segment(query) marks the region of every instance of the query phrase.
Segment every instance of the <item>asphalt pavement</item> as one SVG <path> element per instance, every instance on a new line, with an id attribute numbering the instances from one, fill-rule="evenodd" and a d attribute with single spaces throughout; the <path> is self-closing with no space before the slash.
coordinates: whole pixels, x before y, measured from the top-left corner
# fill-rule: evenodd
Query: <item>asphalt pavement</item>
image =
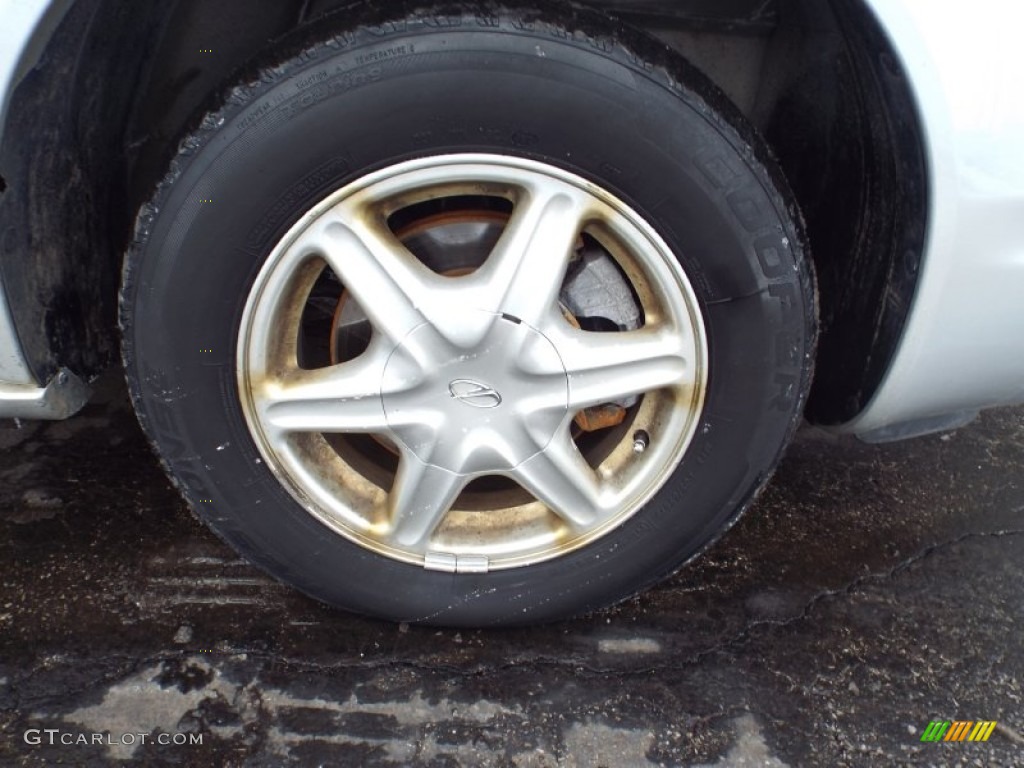
<path id="1" fill-rule="evenodd" d="M 802 430 L 758 503 L 713 549 L 656 589 L 615 608 L 561 624 L 507 631 L 452 631 L 384 623 L 334 611 L 282 586 L 243 562 L 194 519 L 164 476 L 135 421 L 122 384 L 108 376 L 97 398 L 76 418 L 62 423 L 0 423 L 0 765 L 360 766 L 622 766 L 1024 766 L 1024 409 L 995 409 L 964 430 L 875 447 L 809 427 Z M 920 740 L 931 721 L 997 722 L 988 742 Z"/>

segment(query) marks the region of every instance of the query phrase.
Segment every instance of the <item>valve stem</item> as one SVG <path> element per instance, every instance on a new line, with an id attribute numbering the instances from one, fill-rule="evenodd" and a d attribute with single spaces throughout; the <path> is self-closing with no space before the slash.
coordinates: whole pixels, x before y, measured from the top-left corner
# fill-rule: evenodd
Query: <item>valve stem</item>
<path id="1" fill-rule="evenodd" d="M 643 430 L 638 430 L 633 437 L 633 452 L 638 455 L 643 454 L 648 447 L 650 438 L 647 432 Z"/>

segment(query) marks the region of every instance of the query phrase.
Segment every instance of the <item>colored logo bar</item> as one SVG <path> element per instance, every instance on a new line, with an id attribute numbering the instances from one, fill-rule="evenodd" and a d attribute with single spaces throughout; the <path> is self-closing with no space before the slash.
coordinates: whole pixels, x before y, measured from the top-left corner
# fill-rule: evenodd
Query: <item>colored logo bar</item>
<path id="1" fill-rule="evenodd" d="M 931 721 L 920 738 L 922 742 L 935 742 L 942 741 L 961 742 L 965 741 L 978 742 L 984 742 L 988 740 L 995 728 L 997 723 L 993 721 Z"/>

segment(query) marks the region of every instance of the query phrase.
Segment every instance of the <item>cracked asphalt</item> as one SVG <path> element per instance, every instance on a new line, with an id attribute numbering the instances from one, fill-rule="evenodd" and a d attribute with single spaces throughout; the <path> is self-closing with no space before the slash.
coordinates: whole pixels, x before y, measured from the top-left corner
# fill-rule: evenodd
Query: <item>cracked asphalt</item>
<path id="1" fill-rule="evenodd" d="M 0 729 L 0 765 L 406 766 L 1023 766 L 1024 713 L 1024 409 L 993 410 L 962 431 L 872 447 L 811 428 L 802 429 L 767 490 L 744 518 L 709 552 L 664 584 L 617 608 L 565 623 L 510 631 L 449 631 L 387 624 L 333 611 L 275 583 L 237 557 L 195 520 L 167 482 L 136 424 L 121 383 L 110 376 L 86 411 L 70 421 L 53 424 L 0 422 Z M 1000 726 L 986 743 L 921 743 L 922 730 L 935 720 L 996 720 Z M 158 737 L 203 743 L 158 744 Z"/>

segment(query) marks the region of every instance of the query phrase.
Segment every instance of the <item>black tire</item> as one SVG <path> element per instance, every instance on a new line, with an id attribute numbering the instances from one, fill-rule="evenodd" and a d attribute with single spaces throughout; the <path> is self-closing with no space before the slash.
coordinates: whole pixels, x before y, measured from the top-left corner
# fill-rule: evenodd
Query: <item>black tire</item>
<path id="1" fill-rule="evenodd" d="M 816 332 L 813 280 L 795 209 L 765 150 L 744 121 L 698 73 L 641 39 L 628 39 L 599 17 L 492 9 L 485 13 L 422 14 L 368 21 L 335 17 L 279 46 L 258 75 L 239 83 L 185 142 L 150 204 L 143 208 L 125 264 L 121 316 L 126 373 L 141 424 L 192 508 L 226 541 L 265 570 L 318 599 L 354 611 L 395 620 L 451 625 L 509 625 L 550 620 L 608 605 L 666 576 L 724 532 L 764 485 L 798 422 L 809 385 Z M 251 285 L 275 244 L 317 201 L 364 174 L 411 158 L 455 152 L 482 152 L 523 157 L 572 172 L 607 189 L 645 217 L 677 256 L 696 293 L 707 334 L 709 383 L 698 428 L 674 475 L 642 510 L 593 543 L 545 563 L 478 574 L 434 572 L 373 553 L 325 527 L 298 504 L 261 460 L 240 405 L 235 367 L 239 325 Z"/>

